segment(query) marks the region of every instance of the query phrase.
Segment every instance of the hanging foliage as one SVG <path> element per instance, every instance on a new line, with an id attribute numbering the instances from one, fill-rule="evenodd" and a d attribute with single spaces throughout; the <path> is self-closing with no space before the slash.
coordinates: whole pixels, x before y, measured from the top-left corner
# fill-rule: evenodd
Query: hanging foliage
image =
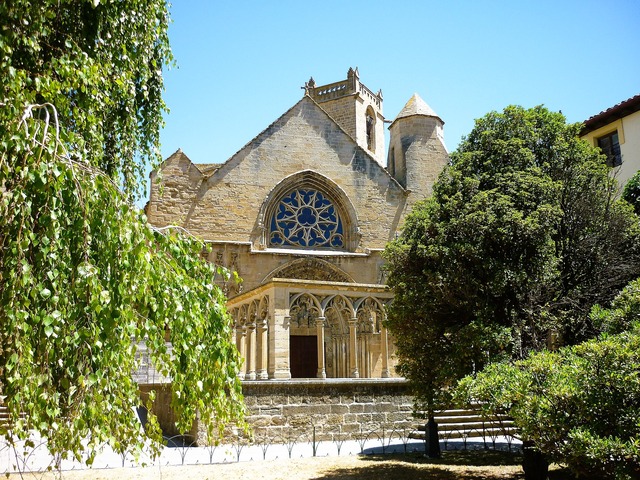
<path id="1" fill-rule="evenodd" d="M 0 104 L 0 137 L 5 140 L 9 123 L 22 115 L 26 105 L 48 103 L 54 104 L 73 148 L 71 153 L 103 171 L 132 198 L 141 191 L 145 165 L 159 162 L 159 132 L 165 107 L 162 97 L 163 85 L 162 69 L 172 60 L 167 33 L 168 15 L 166 2 L 159 0 L 121 0 L 117 2 L 94 0 L 7 0 L 0 3 Z"/>
<path id="2" fill-rule="evenodd" d="M 145 341 L 151 360 L 161 374 L 171 378 L 179 431 L 188 431 L 199 413 L 201 423 L 208 425 L 211 438 L 229 421 L 242 421 L 243 411 L 241 389 L 236 373 L 239 367 L 238 353 L 231 341 L 231 322 L 225 310 L 223 293 L 213 282 L 218 268 L 200 258 L 204 244 L 187 236 L 169 232 L 159 233 L 147 223 L 144 215 L 129 204 L 107 175 L 87 164 L 69 159 L 47 128 L 52 122 L 24 118 L 12 134 L 12 157 L 0 156 L 0 183 L 3 187 L 0 209 L 0 345 L 0 387 L 12 417 L 7 429 L 24 439 L 33 429 L 47 438 L 50 451 L 81 453 L 83 440 L 88 440 L 90 452 L 107 441 L 119 452 L 143 448 L 144 439 L 134 408 L 140 403 L 140 393 L 132 374 L 138 367 L 137 346 Z M 50 105 L 35 109 L 42 116 L 57 120 Z M 151 412 L 149 434 L 159 441 L 157 425 Z"/>
<path id="3" fill-rule="evenodd" d="M 135 414 L 141 396 L 133 375 L 139 365 L 139 345 L 144 341 L 153 367 L 172 380 L 172 404 L 180 432 L 189 430 L 197 416 L 212 442 L 228 422 L 243 424 L 244 408 L 237 372 L 240 366 L 222 291 L 213 284 L 214 276 L 226 273 L 202 259 L 203 243 L 182 233 L 154 230 L 130 202 L 142 188 L 142 171 L 147 162 L 157 160 L 158 136 L 162 120 L 162 69 L 171 59 L 166 32 L 167 14 L 165 1 L 10 1 L 0 3 L 0 148 L 0 393 L 11 415 L 8 424 L 0 426 L 0 433 L 11 439 L 27 438 L 33 431 L 45 437 L 51 453 L 93 459 L 96 449 L 106 441 L 118 452 L 137 452 L 149 445 L 148 438 L 162 439 L 152 408 L 153 394 L 149 397 L 149 421 L 144 432 Z"/>

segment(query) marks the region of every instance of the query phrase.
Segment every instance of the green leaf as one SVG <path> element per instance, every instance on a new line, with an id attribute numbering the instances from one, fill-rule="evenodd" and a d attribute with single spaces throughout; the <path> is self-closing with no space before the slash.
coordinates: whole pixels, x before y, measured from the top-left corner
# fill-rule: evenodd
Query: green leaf
<path id="1" fill-rule="evenodd" d="M 147 165 L 159 163 L 159 134 L 164 110 L 162 71 L 172 60 L 167 37 L 167 3 L 159 0 L 144 2 L 63 2 L 44 0 L 36 2 L 12 2 L 9 8 L 0 1 L 0 67 L 4 73 L 0 88 L 0 182 L 2 193 L 0 201 L 0 266 L 0 343 L 5 364 L 0 363 L 0 384 L 10 410 L 23 413 L 12 427 L 12 435 L 25 440 L 35 432 L 46 439 L 50 453 L 84 458 L 89 465 L 106 442 L 122 455 L 150 448 L 157 455 L 162 434 L 152 413 L 143 436 L 131 410 L 140 404 L 140 391 L 131 374 L 137 368 L 137 344 L 146 341 L 151 363 L 173 379 L 173 391 L 184 400 L 173 402 L 181 431 L 189 431 L 197 410 L 212 439 L 231 421 L 245 427 L 240 383 L 230 370 L 201 352 L 227 352 L 221 363 L 236 366 L 240 360 L 229 334 L 230 326 L 221 290 L 211 284 L 211 267 L 199 259 L 203 242 L 177 235 L 155 234 L 131 202 L 145 187 Z M 175 356 L 169 354 L 164 338 L 168 328 L 175 343 Z"/>

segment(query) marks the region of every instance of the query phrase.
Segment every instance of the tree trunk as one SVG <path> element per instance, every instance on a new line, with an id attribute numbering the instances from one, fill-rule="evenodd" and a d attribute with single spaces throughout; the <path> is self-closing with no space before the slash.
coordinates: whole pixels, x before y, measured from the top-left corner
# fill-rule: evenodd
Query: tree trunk
<path id="1" fill-rule="evenodd" d="M 525 480 L 547 480 L 548 474 L 549 463 L 541 452 L 536 449 L 534 443 L 530 441 L 523 441 L 523 463 L 522 465 L 525 476 L 524 475 Z"/>
<path id="2" fill-rule="evenodd" d="M 426 455 L 430 458 L 440 458 L 441 454 L 439 442 L 438 430 L 438 426 L 433 415 L 429 415 L 428 423 L 425 426 L 425 444 Z"/>

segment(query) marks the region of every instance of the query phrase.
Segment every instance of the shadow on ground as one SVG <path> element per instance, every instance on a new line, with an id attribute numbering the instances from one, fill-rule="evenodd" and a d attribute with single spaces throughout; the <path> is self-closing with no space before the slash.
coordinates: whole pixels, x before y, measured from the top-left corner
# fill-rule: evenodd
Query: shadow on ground
<path id="1" fill-rule="evenodd" d="M 428 458 L 422 453 L 415 453 L 403 455 L 364 455 L 360 457 L 363 461 L 378 462 L 391 461 L 400 462 L 413 465 L 429 465 L 433 466 L 438 465 L 463 466 L 485 467 L 504 466 L 520 466 L 522 462 L 522 454 L 519 452 L 511 452 L 491 450 L 462 450 L 458 451 L 443 451 L 441 458 L 435 459 Z"/>
<path id="2" fill-rule="evenodd" d="M 464 480 L 521 480 L 525 477 L 520 467 L 522 458 L 520 453 L 486 450 L 482 451 L 466 451 L 444 452 L 441 459 L 428 459 L 423 454 L 403 455 L 370 455 L 362 456 L 362 466 L 350 468 L 337 468 L 311 480 Z M 550 480 L 558 480 L 570 478 L 566 471 L 557 469 L 550 473 Z"/>

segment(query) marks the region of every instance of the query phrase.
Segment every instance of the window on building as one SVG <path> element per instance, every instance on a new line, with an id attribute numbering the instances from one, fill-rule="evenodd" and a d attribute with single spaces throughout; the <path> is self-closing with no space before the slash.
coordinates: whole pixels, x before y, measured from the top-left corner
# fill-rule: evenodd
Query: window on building
<path id="1" fill-rule="evenodd" d="M 269 245 L 273 247 L 279 247 L 283 246 L 309 248 L 344 248 L 344 234 L 342 220 L 332 201 L 319 191 L 314 189 L 299 188 L 284 195 L 280 200 L 270 222 L 269 237 Z"/>
<path id="2" fill-rule="evenodd" d="M 605 136 L 598 138 L 597 141 L 598 145 L 607 158 L 607 165 L 611 167 L 616 167 L 622 164 L 621 150 L 620 149 L 619 140 L 617 130 Z"/>

